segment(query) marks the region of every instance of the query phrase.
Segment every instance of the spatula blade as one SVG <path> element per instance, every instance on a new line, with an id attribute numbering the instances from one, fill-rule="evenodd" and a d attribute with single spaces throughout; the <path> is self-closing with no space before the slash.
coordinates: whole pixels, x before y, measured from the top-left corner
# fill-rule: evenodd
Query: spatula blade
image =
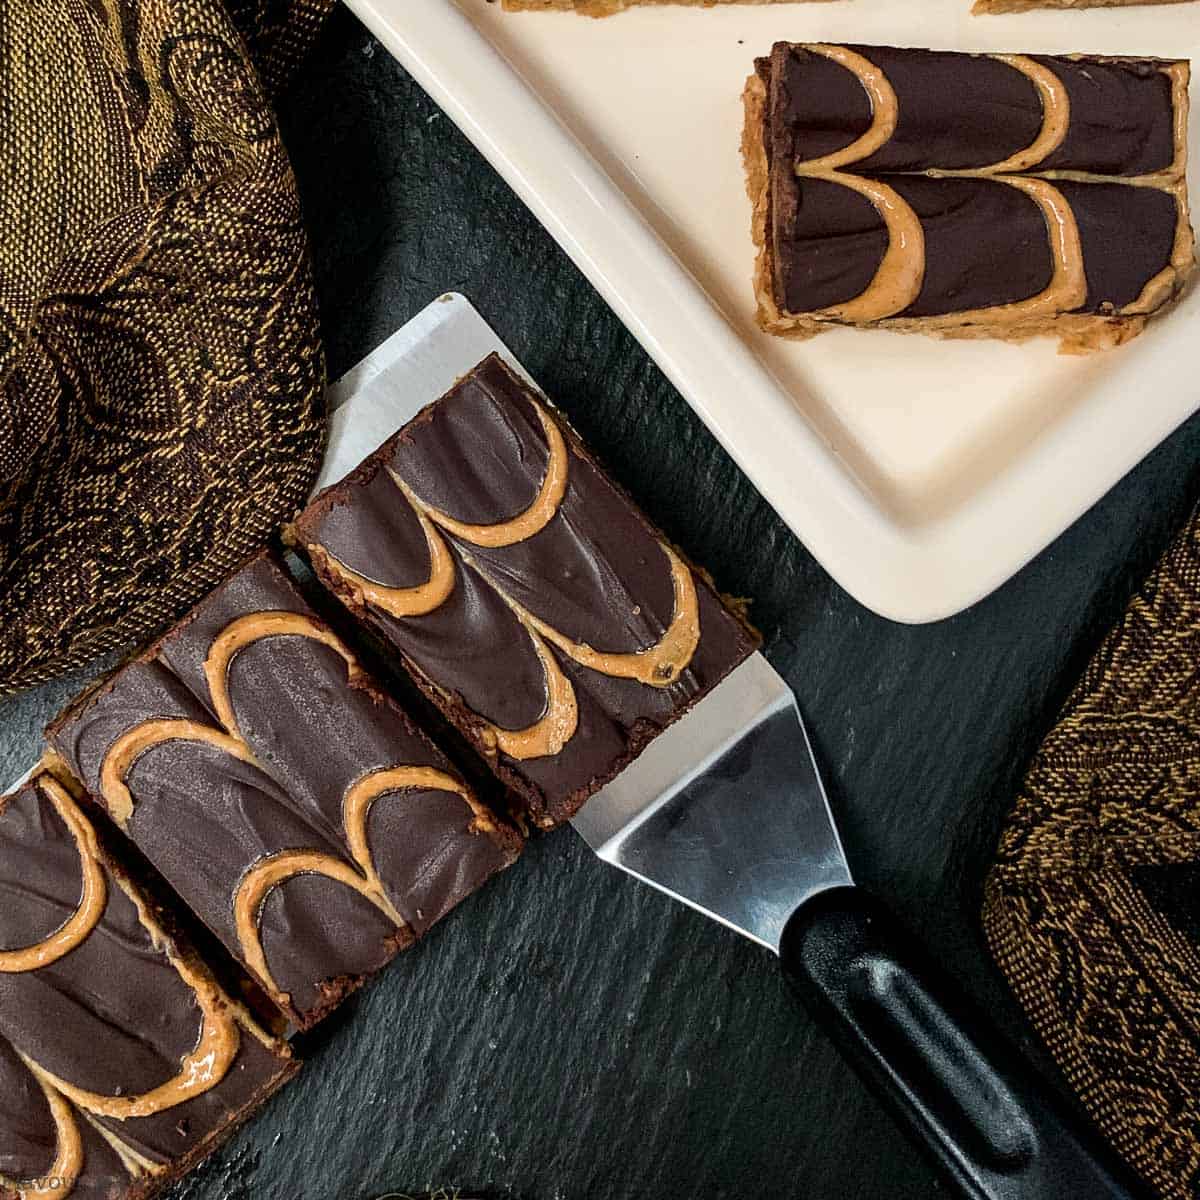
<path id="1" fill-rule="evenodd" d="M 754 654 L 676 723 L 657 737 L 629 767 L 591 798 L 571 822 L 600 857 L 776 952 L 786 919 L 807 899 L 823 890 L 853 882 L 793 693 L 761 654 Z"/>

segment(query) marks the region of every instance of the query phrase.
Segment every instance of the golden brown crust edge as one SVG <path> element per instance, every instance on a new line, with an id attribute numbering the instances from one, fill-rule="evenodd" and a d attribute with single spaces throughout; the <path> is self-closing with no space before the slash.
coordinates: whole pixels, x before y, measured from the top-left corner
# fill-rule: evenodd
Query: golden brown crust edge
<path id="1" fill-rule="evenodd" d="M 788 331 L 778 327 L 779 315 L 771 282 L 774 272 L 770 240 L 767 236 L 767 221 L 771 211 L 771 171 L 767 159 L 767 149 L 763 139 L 766 128 L 767 87 L 755 72 L 750 75 L 742 92 L 742 104 L 745 111 L 745 121 L 742 126 L 742 164 L 746 172 L 746 194 L 750 201 L 750 231 L 754 241 L 754 297 L 757 302 L 755 317 L 760 327 L 768 333 L 783 333 Z"/>
<path id="2" fill-rule="evenodd" d="M 757 305 L 756 322 L 766 333 L 803 340 L 833 328 L 881 329 L 955 339 L 988 339 L 1020 343 L 1038 336 L 1058 336 L 1060 353 L 1078 355 L 1115 348 L 1138 336 L 1151 318 L 1169 310 L 1181 297 L 1196 268 L 1194 235 L 1191 229 L 1186 181 L 1186 148 L 1183 153 L 1180 204 L 1180 237 L 1163 285 L 1162 298 L 1151 311 L 1110 316 L 1066 313 L 1015 323 L 1011 322 L 963 324 L 954 314 L 931 318 L 892 318 L 860 326 L 781 311 L 776 301 L 773 282 L 774 266 L 770 235 L 770 171 L 765 144 L 767 88 L 757 73 L 749 75 L 743 93 L 745 116 L 741 142 L 747 192 L 752 208 L 752 235 L 756 250 L 753 282 Z M 1183 86 L 1177 97 L 1183 130 L 1187 131 L 1189 114 L 1188 70 L 1184 63 Z M 1150 0 L 1155 3 L 1168 3 L 1176 0 Z"/>
<path id="3" fill-rule="evenodd" d="M 741 142 L 741 153 L 746 176 L 746 191 L 752 207 L 752 236 L 756 251 L 753 276 L 753 285 L 757 303 L 756 321 L 765 332 L 809 336 L 822 330 L 816 322 L 807 323 L 817 327 L 801 331 L 795 328 L 796 318 L 784 319 L 775 302 L 773 283 L 773 260 L 769 237 L 770 195 L 770 173 L 764 138 L 767 95 L 765 84 L 757 73 L 752 73 L 747 79 L 743 94 L 745 117 Z"/>

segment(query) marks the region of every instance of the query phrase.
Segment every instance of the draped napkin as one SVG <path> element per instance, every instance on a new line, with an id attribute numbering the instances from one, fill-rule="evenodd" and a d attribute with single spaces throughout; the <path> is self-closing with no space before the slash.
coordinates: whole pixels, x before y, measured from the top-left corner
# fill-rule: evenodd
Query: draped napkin
<path id="1" fill-rule="evenodd" d="M 1163 1197 L 1191 1200 L 1200 1193 L 1200 514 L 1195 514 L 1095 656 L 1032 764 L 1005 830 L 985 894 L 984 925 L 992 950 L 1024 1008 L 1089 1112 L 1111 1142 Z"/>
<path id="2" fill-rule="evenodd" d="M 0 694 L 14 691 L 156 632 L 220 579 L 302 501 L 315 474 L 323 443 L 323 359 L 297 191 L 268 100 L 304 51 L 331 0 L 0 0 L 0 491 Z"/>

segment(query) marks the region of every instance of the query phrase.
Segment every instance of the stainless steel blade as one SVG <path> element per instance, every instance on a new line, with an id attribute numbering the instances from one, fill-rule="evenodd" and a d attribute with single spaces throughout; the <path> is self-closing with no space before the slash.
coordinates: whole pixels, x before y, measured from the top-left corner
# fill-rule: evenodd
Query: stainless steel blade
<path id="1" fill-rule="evenodd" d="M 777 952 L 787 918 L 807 899 L 826 888 L 851 884 L 851 875 L 792 690 L 760 654 L 754 654 L 679 721 L 660 734 L 630 766 L 589 800 L 571 822 L 601 858 Z"/>

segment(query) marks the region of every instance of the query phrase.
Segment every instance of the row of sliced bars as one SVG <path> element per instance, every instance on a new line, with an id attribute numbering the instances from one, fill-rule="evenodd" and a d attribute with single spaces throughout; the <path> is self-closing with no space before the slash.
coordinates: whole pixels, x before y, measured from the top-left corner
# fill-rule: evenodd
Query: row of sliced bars
<path id="1" fill-rule="evenodd" d="M 296 1029 L 306 1029 L 520 853 L 524 828 L 556 826 L 754 649 L 753 632 L 598 467 L 556 411 L 493 356 L 297 517 L 286 535 L 352 615 L 351 630 L 366 625 L 503 783 L 504 804 L 485 806 L 461 773 L 308 602 L 276 555 L 260 552 L 163 637 L 74 702 L 49 727 L 47 760 L 0 805 L 0 1196 L 146 1197 L 183 1172 L 298 1068 L 286 1044 L 270 1034 L 222 987 L 179 929 L 197 917 Z"/>

